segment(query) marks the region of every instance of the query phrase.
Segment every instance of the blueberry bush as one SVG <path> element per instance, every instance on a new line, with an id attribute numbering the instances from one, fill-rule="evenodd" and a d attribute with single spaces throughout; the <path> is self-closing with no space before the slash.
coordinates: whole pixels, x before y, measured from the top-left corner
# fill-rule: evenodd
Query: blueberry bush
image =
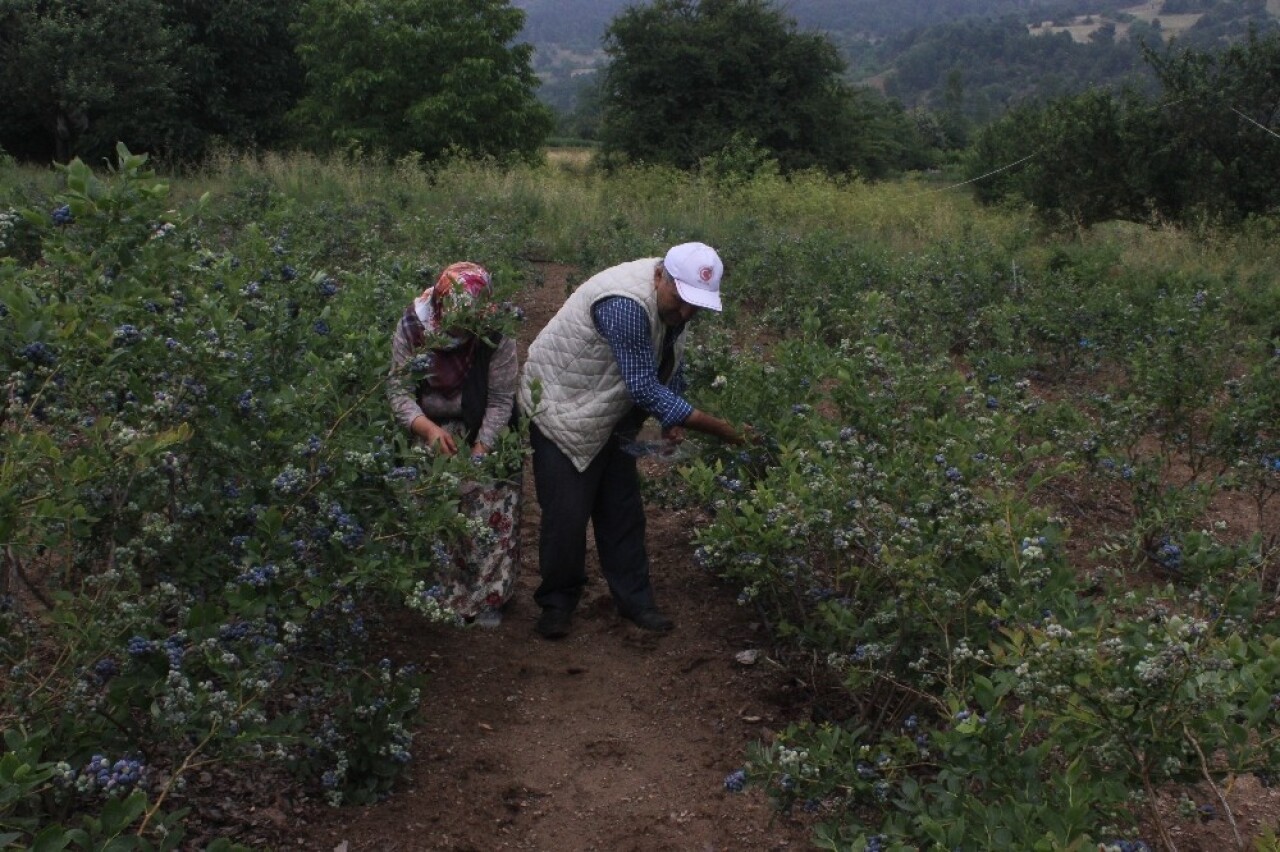
<path id="1" fill-rule="evenodd" d="M 0 836 L 7 843 L 111 843 L 117 848 L 175 848 L 184 836 L 170 802 L 181 798 L 196 769 L 232 764 L 292 776 L 300 787 L 335 804 L 369 802 L 385 795 L 411 757 L 422 680 L 411 668 L 377 656 L 371 637 L 394 617 L 451 619 L 435 598 L 438 556 L 465 529 L 457 510 L 458 482 L 498 473 L 412 448 L 390 418 L 386 397 L 390 331 L 407 301 L 433 279 L 429 264 L 377 209 L 365 212 L 369 242 L 355 255 L 331 235 L 351 224 L 340 208 L 296 209 L 287 198 L 244 191 L 213 210 L 207 198 L 170 207 L 168 186 L 123 146 L 112 172 L 99 176 L 78 160 L 63 169 L 61 191 L 6 211 L 0 261 L 0 357 L 5 358 L 0 523 L 5 579 L 0 650 L 5 672 L 0 714 L 8 737 L 2 771 L 16 781 L 0 804 Z M 484 464 L 507 464 L 521 449 L 515 441 Z M 471 251 L 506 258 L 475 239 Z M 513 270 L 497 263 L 499 280 L 513 281 Z"/>
<path id="2" fill-rule="evenodd" d="M 441 265 L 463 257 L 485 262 L 509 291 L 542 284 L 529 258 L 591 270 L 693 238 L 717 245 L 727 262 L 725 313 L 695 321 L 687 366 L 696 403 L 755 428 L 759 440 L 740 449 L 700 443 L 649 492 L 700 514 L 692 557 L 770 629 L 771 654 L 813 689 L 809 713 L 726 769 L 724 791 L 764 788 L 780 807 L 811 821 L 824 849 L 1151 849 L 1168 846 L 1173 820 L 1220 820 L 1239 833 L 1228 793 L 1242 776 L 1271 785 L 1280 766 L 1280 661 L 1274 605 L 1280 586 L 1276 515 L 1280 482 L 1280 296 L 1262 223 L 1232 235 L 1098 229 L 1069 239 L 1036 230 L 1020 210 L 983 210 L 912 184 L 867 186 L 765 171 L 739 181 L 659 169 L 577 174 L 463 162 L 377 171 L 353 161 L 241 159 L 166 186 L 141 157 L 124 150 L 108 173 L 72 162 L 56 178 L 10 180 L 0 207 L 0 357 L 5 358 L 0 505 L 2 547 L 0 845 L 175 849 L 205 773 L 246 766 L 334 804 L 383 798 L 411 756 L 423 679 L 385 655 L 381 636 L 417 619 L 449 621 L 434 580 L 464 522 L 457 514 L 457 484 L 477 471 L 409 447 L 385 404 L 390 333 L 403 307 Z M 491 456 L 495 474 L 523 451 L 516 440 Z"/>
<path id="3" fill-rule="evenodd" d="M 777 654 L 822 687 L 814 718 L 757 747 L 731 786 L 761 784 L 784 809 L 813 813 L 820 847 L 833 849 L 1171 847 L 1165 798 L 1181 796 L 1194 814 L 1222 814 L 1238 830 L 1223 792 L 1241 775 L 1272 783 L 1280 756 L 1280 660 L 1274 612 L 1277 552 L 1266 506 L 1276 491 L 1280 352 L 1266 324 L 1231 319 L 1233 293 L 1221 282 L 1171 274 L 1124 289 L 1065 262 L 1011 272 L 996 246 L 940 244 L 927 253 L 886 263 L 819 235 L 789 241 L 782 298 L 749 306 L 773 348 L 748 352 L 727 334 L 695 350 L 694 380 L 708 406 L 752 423 L 766 438 L 743 450 L 716 449 L 680 472 L 685 486 L 708 516 L 696 534 L 698 564 L 731 581 L 782 643 Z M 1248 495 L 1257 517 L 1236 530 L 1208 519 L 1216 500 Z M 1081 495 L 1109 495 L 1127 522 L 1105 526 Z M 1061 281 L 1088 298 L 1062 301 Z"/>

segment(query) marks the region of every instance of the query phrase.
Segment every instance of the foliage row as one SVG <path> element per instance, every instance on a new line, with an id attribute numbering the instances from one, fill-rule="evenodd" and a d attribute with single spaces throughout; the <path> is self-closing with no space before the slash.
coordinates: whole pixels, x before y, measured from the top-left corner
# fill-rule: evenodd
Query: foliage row
<path id="1" fill-rule="evenodd" d="M 1280 665 L 1271 600 L 1277 584 L 1277 538 L 1266 520 L 1280 488 L 1280 340 L 1253 319 L 1252 292 L 1225 282 L 1124 270 L 1106 255 L 1062 253 L 1045 268 L 1009 271 L 1001 253 L 972 240 L 899 262 L 826 233 L 781 243 L 756 235 L 771 253 L 737 246 L 735 272 L 782 300 L 746 296 L 737 323 L 754 314 L 785 342 L 752 358 L 727 338 L 704 346 L 694 377 L 709 408 L 732 412 L 772 436 L 761 448 L 718 455 L 686 468 L 673 499 L 704 507 L 709 519 L 696 535 L 698 562 L 739 587 L 741 604 L 756 609 L 784 643 L 779 653 L 820 689 L 814 719 L 759 747 L 727 787 L 759 782 L 784 808 L 814 813 L 822 849 L 1049 849 L 1167 845 L 1172 800 L 1189 819 L 1232 818 L 1222 791 L 1250 772 L 1268 786 L 1276 779 Z M 1203 511 L 1222 494 L 1239 495 L 1255 508 L 1254 534 L 1205 521 Z M 1087 494 L 1111 494 L 1126 521 L 1098 527 Z"/>
<path id="2" fill-rule="evenodd" d="M 381 228 L 394 244 L 398 218 L 386 207 L 363 211 L 369 228 L 353 243 L 346 211 L 292 208 L 259 186 L 218 207 L 168 208 L 166 187 L 122 146 L 116 173 L 102 180 L 78 160 L 65 169 L 66 191 L 36 207 L 6 211 L 0 237 L 0 353 L 5 365 L 0 521 L 5 583 L 0 614 L 5 791 L 0 818 L 8 843 L 81 837 L 95 845 L 119 834 L 142 848 L 182 844 L 178 804 L 198 797 L 198 775 L 229 763 L 331 802 L 368 802 L 384 795 L 413 755 L 411 725 L 418 712 L 419 676 L 369 649 L 391 619 L 450 619 L 437 602 L 436 579 L 451 568 L 451 545 L 459 534 L 484 536 L 456 513 L 459 478 L 489 474 L 407 448 L 386 403 L 389 330 L 426 275 L 420 249 L 403 254 L 378 242 Z M 437 221 L 436 245 L 482 256 L 511 256 L 486 240 L 476 222 Z M 76 815 L 109 808 L 82 826 Z"/>

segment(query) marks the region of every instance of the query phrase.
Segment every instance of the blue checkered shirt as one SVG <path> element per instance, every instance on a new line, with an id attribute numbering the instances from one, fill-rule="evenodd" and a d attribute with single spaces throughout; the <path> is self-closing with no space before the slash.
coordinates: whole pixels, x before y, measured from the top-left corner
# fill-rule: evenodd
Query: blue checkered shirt
<path id="1" fill-rule="evenodd" d="M 620 369 L 625 384 L 635 404 L 658 419 L 663 429 L 682 424 L 694 410 L 692 405 L 681 396 L 686 387 L 682 363 L 677 365 L 666 385 L 659 380 L 655 355 L 651 340 L 648 317 L 640 303 L 626 296 L 611 296 L 597 302 L 593 307 L 593 320 L 597 329 L 609 344 Z M 673 357 L 675 341 L 684 330 L 684 325 L 667 330 L 663 344 L 664 356 Z"/>

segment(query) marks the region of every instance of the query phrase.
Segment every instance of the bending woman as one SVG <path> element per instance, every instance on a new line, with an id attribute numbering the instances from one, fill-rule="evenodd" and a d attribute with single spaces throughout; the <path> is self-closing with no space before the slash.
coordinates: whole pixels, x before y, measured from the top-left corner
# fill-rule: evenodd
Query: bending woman
<path id="1" fill-rule="evenodd" d="M 490 274 L 476 263 L 460 262 L 445 268 L 434 285 L 417 297 L 404 313 L 393 336 L 389 398 L 396 419 L 428 448 L 450 456 L 467 449 L 474 460 L 481 460 L 496 446 L 501 432 L 514 424 L 518 365 L 515 340 L 500 334 L 479 334 L 467 328 L 492 312 Z M 493 628 L 501 622 L 501 608 L 511 595 L 519 563 L 520 471 L 513 471 L 510 479 L 483 483 L 463 483 L 459 511 L 471 519 L 473 533 L 452 549 L 450 568 L 440 584 L 444 590 L 442 601 L 465 620 Z"/>

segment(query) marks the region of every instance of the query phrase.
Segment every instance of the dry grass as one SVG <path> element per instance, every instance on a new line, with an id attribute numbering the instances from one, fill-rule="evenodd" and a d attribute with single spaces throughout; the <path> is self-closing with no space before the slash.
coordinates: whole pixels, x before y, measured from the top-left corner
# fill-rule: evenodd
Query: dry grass
<path id="1" fill-rule="evenodd" d="M 580 174 L 589 170 L 592 166 L 594 151 L 588 148 L 548 148 L 546 152 L 546 162 L 553 167 Z"/>
<path id="2" fill-rule="evenodd" d="M 1202 17 L 1201 13 L 1163 15 L 1163 0 L 1153 0 L 1121 10 L 1136 19 L 1148 23 L 1159 18 L 1163 39 L 1168 40 L 1184 33 Z M 1076 43 L 1087 43 L 1093 34 L 1107 24 L 1115 24 L 1117 39 L 1127 38 L 1130 27 L 1128 23 L 1117 22 L 1101 14 L 1076 16 L 1071 23 L 1061 26 L 1033 26 L 1028 29 L 1034 35 L 1044 35 L 1067 32 Z M 1268 7 L 1274 5 L 1280 8 L 1280 0 L 1268 0 Z"/>
<path id="3" fill-rule="evenodd" d="M 194 180 L 173 181 L 176 202 L 209 191 L 215 196 L 259 181 L 304 203 L 336 197 L 355 202 L 379 198 L 398 198 L 433 209 L 466 209 L 478 204 L 518 212 L 533 223 L 533 239 L 548 259 L 570 259 L 580 249 L 583 233 L 621 217 L 635 233 L 695 234 L 709 242 L 727 242 L 760 225 L 785 233 L 835 232 L 895 254 L 922 252 L 941 243 L 980 242 L 1006 252 L 1014 262 L 1035 266 L 1039 255 L 1065 237 L 1041 234 L 1027 210 L 978 206 L 965 185 L 948 186 L 918 176 L 878 183 L 832 179 L 814 172 L 785 178 L 767 174 L 729 186 L 667 168 L 634 168 L 606 175 L 591 166 L 589 149 L 549 149 L 546 165 L 500 169 L 486 163 L 460 162 L 428 167 L 409 157 L 391 166 L 356 157 L 318 157 L 306 154 L 220 155 Z M 1126 267 L 1199 273 L 1223 280 L 1273 282 L 1278 253 L 1273 230 L 1260 228 L 1225 234 L 1115 222 L 1099 225 L 1072 238 L 1084 246 L 1115 248 L 1118 262 Z"/>

